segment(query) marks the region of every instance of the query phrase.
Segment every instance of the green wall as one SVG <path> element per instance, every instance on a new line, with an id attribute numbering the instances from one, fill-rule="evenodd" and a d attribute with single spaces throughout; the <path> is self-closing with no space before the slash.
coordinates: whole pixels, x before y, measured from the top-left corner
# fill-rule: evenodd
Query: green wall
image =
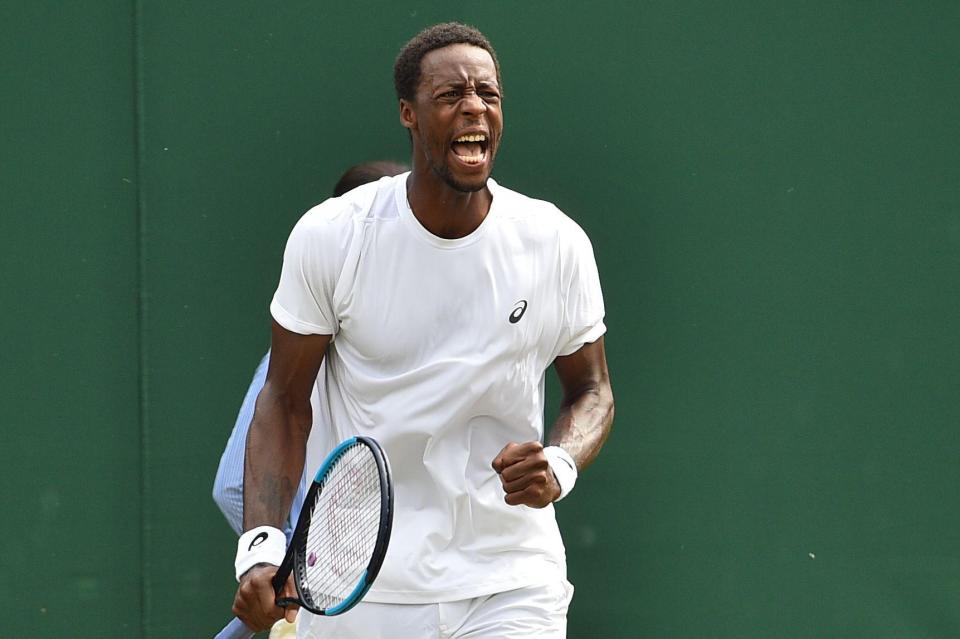
<path id="1" fill-rule="evenodd" d="M 98 621 L 109 620 L 111 628 L 135 637 L 142 618 L 140 583 L 149 576 L 142 567 L 141 419 L 139 402 L 137 170 L 134 137 L 135 110 L 132 17 L 129 2 L 103 2 L 85 7 L 56 3 L 0 3 L 0 243 L 0 333 L 4 334 L 0 399 L 0 638 L 104 636 Z"/>
<path id="2" fill-rule="evenodd" d="M 407 159 L 392 92 L 391 65 L 399 46 L 422 26 L 450 18 L 476 23 L 494 40 L 504 69 L 506 136 L 495 175 L 505 185 L 555 202 L 584 225 L 594 242 L 608 305 L 608 353 L 618 401 L 616 430 L 602 456 L 558 509 L 577 593 L 570 615 L 570 637 L 795 638 L 956 637 L 960 631 L 960 520 L 953 496 L 960 481 L 960 283 L 960 6 L 953 2 L 567 2 L 487 3 L 474 10 L 450 10 L 447 3 L 159 2 L 0 3 L 0 328 L 7 337 L 0 389 L 0 518 L 0 637 L 101 637 L 107 628 L 146 638 L 210 636 L 230 615 L 233 537 L 209 496 L 216 464 L 250 376 L 269 339 L 267 309 L 287 232 L 304 210 L 324 197 L 345 166 L 372 158 Z"/>

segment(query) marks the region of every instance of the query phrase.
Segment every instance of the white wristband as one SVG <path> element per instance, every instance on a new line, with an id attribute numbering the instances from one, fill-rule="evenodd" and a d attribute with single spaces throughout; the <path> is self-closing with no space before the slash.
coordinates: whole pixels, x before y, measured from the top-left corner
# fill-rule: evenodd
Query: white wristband
<path id="1" fill-rule="evenodd" d="M 269 526 L 259 526 L 243 533 L 239 539 L 235 563 L 236 577 L 238 583 L 245 572 L 257 564 L 264 563 L 279 566 L 283 561 L 286 551 L 286 539 L 284 533 L 279 529 Z"/>
<path id="2" fill-rule="evenodd" d="M 559 501 L 568 495 L 575 485 L 578 475 L 577 467 L 573 459 L 565 450 L 558 446 L 549 446 L 543 449 L 549 465 L 556 478 L 561 490 L 560 494 L 555 501 Z"/>

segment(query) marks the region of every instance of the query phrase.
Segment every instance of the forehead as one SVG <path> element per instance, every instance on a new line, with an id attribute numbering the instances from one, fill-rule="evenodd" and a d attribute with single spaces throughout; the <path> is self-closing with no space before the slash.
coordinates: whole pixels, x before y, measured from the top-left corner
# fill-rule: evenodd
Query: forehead
<path id="1" fill-rule="evenodd" d="M 490 54 L 484 49 L 473 45 L 460 43 L 429 51 L 421 60 L 421 86 L 431 87 L 448 82 L 488 82 L 497 83 L 496 67 Z"/>

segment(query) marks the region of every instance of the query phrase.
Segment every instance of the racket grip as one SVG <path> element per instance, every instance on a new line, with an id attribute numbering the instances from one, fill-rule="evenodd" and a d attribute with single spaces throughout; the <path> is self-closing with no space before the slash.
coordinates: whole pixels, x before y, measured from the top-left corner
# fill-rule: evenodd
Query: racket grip
<path id="1" fill-rule="evenodd" d="M 224 627 L 213 639 L 251 639 L 256 633 L 248 628 L 239 618 L 234 618 L 231 622 Z"/>

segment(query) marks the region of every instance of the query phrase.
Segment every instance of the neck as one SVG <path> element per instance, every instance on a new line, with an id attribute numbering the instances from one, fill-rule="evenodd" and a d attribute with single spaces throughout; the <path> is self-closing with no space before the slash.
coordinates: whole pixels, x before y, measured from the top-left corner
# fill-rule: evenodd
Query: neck
<path id="1" fill-rule="evenodd" d="M 478 228 L 488 213 L 492 199 L 492 195 L 487 187 L 475 192 L 464 192 L 454 189 L 441 178 L 429 167 L 423 168 L 414 167 L 406 182 L 407 198 L 414 215 L 423 227 L 436 236 L 446 239 L 455 239 L 467 236 Z"/>

